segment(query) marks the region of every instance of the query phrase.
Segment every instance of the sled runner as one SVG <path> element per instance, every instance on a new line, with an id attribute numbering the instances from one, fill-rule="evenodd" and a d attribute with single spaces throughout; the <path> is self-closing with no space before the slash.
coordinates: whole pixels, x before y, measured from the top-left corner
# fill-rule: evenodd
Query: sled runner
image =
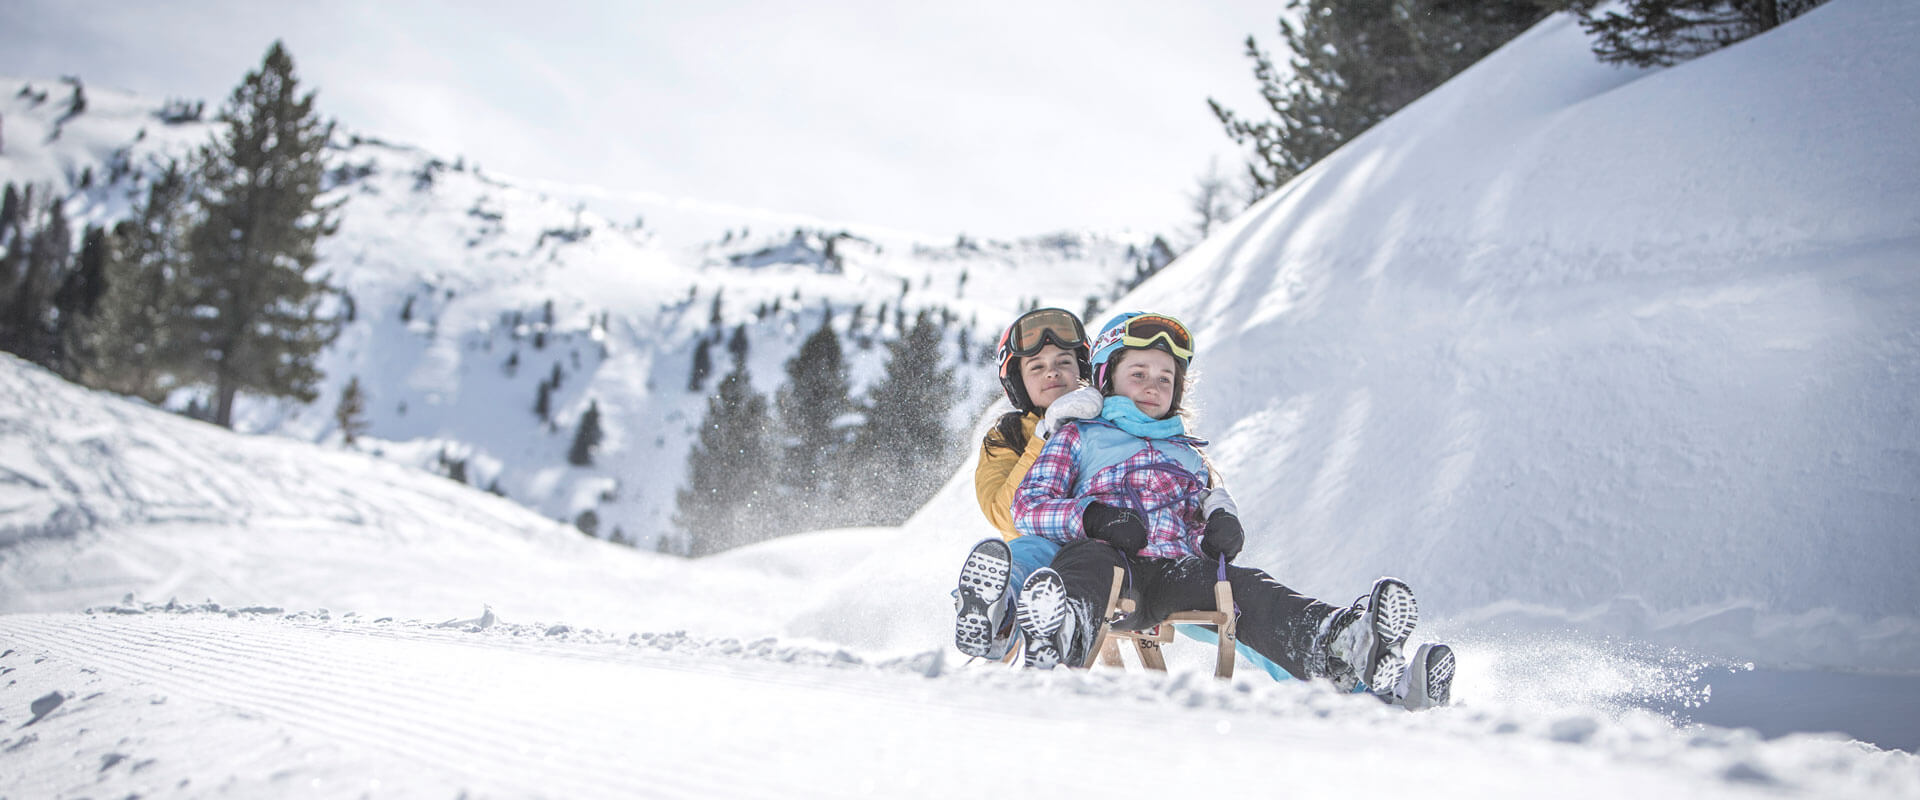
<path id="1" fill-rule="evenodd" d="M 1108 601 L 1100 630 L 1084 666 L 1090 668 L 1096 660 L 1103 665 L 1125 668 L 1119 652 L 1119 639 L 1131 640 L 1143 667 L 1163 672 L 1168 671 L 1160 648 L 1173 640 L 1174 624 L 1195 624 L 1213 627 L 1218 637 L 1215 676 L 1221 679 L 1230 679 L 1233 673 L 1235 648 L 1235 608 L 1230 584 L 1223 579 L 1214 584 L 1216 608 L 1211 611 L 1185 611 L 1173 613 L 1154 626 L 1141 630 L 1127 630 L 1114 627 L 1114 621 L 1131 614 L 1135 609 L 1134 600 L 1120 597 L 1125 575 L 1122 569 L 1115 567 Z"/>

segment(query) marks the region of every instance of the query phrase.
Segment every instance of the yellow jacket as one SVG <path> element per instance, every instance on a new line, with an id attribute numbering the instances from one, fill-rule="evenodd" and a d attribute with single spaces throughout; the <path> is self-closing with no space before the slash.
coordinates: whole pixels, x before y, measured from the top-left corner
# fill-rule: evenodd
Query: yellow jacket
<path id="1" fill-rule="evenodd" d="M 1000 532 L 1004 539 L 1011 540 L 1019 536 L 1014 527 L 1011 506 L 1016 491 L 1046 443 L 1033 433 L 1041 417 L 1027 412 L 1020 420 L 1025 442 L 1024 450 L 1013 450 L 996 427 L 988 432 L 983 440 L 975 476 L 976 492 L 983 514 Z"/>

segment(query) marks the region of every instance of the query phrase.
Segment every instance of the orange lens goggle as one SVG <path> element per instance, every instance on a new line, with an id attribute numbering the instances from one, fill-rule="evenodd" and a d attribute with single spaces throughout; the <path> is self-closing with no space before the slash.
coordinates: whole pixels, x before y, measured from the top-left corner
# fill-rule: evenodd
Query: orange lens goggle
<path id="1" fill-rule="evenodd" d="M 1085 331 L 1076 317 L 1066 310 L 1049 308 L 1036 310 L 1023 316 L 1009 329 L 1006 339 L 1001 346 L 1002 356 L 1030 356 L 1039 352 L 1046 344 L 1050 343 L 1070 351 L 1086 345 Z"/>
<path id="2" fill-rule="evenodd" d="M 1165 350 L 1183 361 L 1190 360 L 1193 354 L 1191 333 L 1180 322 L 1170 317 L 1149 314 L 1131 318 L 1124 323 L 1120 338 L 1121 345 L 1130 348 L 1147 348 L 1163 342 Z"/>

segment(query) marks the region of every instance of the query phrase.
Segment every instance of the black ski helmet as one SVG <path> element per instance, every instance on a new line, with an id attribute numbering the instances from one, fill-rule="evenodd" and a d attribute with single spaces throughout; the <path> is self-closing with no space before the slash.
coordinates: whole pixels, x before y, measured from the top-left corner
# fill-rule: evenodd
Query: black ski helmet
<path id="1" fill-rule="evenodd" d="M 1073 353 L 1077 363 L 1080 381 L 1092 381 L 1091 346 L 1079 318 L 1070 311 L 1049 307 L 1026 312 L 1013 322 L 1001 336 L 997 349 L 998 373 L 1007 398 L 1014 407 L 1025 413 L 1039 412 L 1028 395 L 1017 363 L 1020 358 L 1036 354 L 1049 343 Z"/>

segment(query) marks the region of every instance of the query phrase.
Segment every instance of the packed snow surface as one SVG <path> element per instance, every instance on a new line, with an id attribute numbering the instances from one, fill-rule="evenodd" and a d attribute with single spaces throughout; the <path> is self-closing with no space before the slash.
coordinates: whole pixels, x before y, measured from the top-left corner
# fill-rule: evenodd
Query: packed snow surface
<path id="1" fill-rule="evenodd" d="M 1384 572 L 1406 578 L 1422 596 L 1421 638 L 1452 641 L 1462 659 L 1454 707 L 1411 715 L 1315 682 L 1209 678 L 1206 652 L 1175 646 L 1170 676 L 1104 669 L 1041 675 L 961 662 L 951 649 L 948 591 L 965 548 L 988 532 L 972 499 L 971 463 L 902 527 L 812 532 L 694 562 L 604 543 L 502 498 L 361 453 L 228 432 L 64 383 L 8 357 L 0 368 L 0 795 L 975 796 L 1018 788 L 1132 796 L 1182 791 L 1347 796 L 1387 785 L 1433 797 L 1920 797 L 1920 759 L 1899 749 L 1920 741 L 1920 593 L 1909 575 L 1920 560 L 1920 155 L 1906 133 L 1919 128 L 1920 12 L 1901 0 L 1836 0 L 1774 32 L 1674 69 L 1632 72 L 1596 64 L 1572 21 L 1552 18 L 1303 175 L 1124 299 L 1194 323 L 1197 421 L 1249 525 L 1243 562 L 1264 567 L 1299 591 L 1342 603 Z M 1855 718 L 1758 731 L 1837 685 L 1872 686 Z M 1710 725 L 1728 690 L 1766 677 L 1753 729 Z"/>

